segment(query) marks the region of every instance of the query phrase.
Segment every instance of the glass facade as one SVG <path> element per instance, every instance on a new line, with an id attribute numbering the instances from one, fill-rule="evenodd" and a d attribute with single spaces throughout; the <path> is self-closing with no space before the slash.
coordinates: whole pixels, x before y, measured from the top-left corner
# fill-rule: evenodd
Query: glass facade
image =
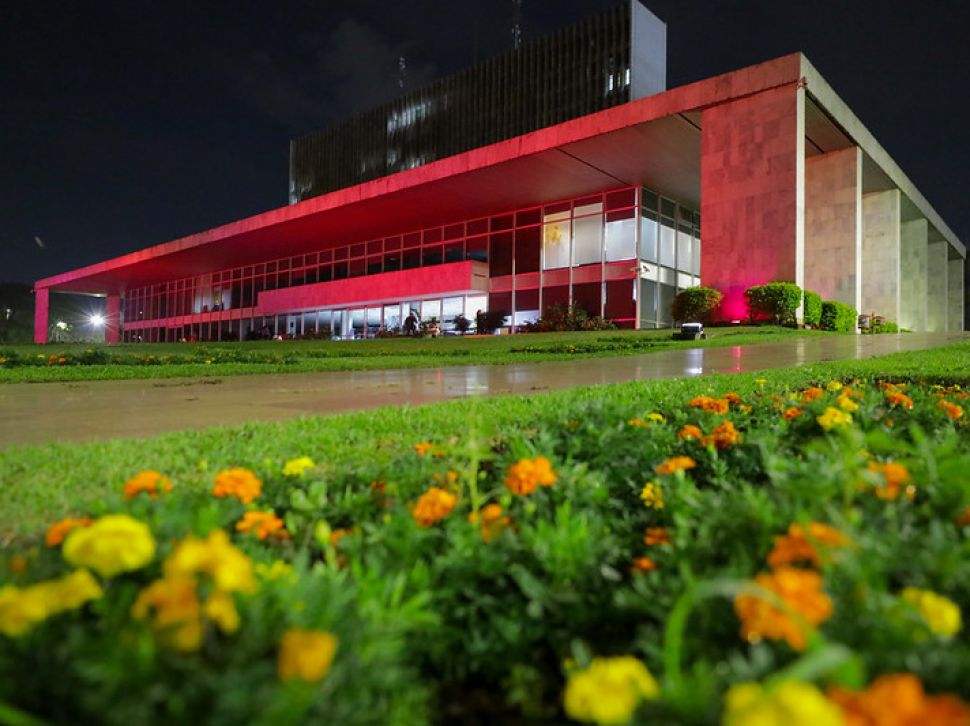
<path id="1" fill-rule="evenodd" d="M 549 306 L 575 304 L 593 315 L 602 315 L 624 327 L 659 327 L 672 324 L 669 306 L 677 290 L 699 284 L 700 222 L 698 213 L 644 188 L 627 187 L 578 198 L 361 242 L 353 242 L 318 251 L 145 286 L 127 291 L 122 304 L 123 336 L 126 341 L 232 340 L 272 336 L 374 337 L 381 331 L 398 330 L 412 309 L 419 320 L 437 319 L 446 333 L 454 328 L 454 318 L 461 314 L 474 321 L 478 310 L 501 310 L 507 313 L 506 325 L 520 326 L 539 317 Z M 258 315 L 257 302 L 261 292 L 470 260 L 488 264 L 489 292 L 471 296 L 466 292 L 420 300 L 384 300 L 369 306 L 333 305 L 327 309 L 270 316 Z"/>

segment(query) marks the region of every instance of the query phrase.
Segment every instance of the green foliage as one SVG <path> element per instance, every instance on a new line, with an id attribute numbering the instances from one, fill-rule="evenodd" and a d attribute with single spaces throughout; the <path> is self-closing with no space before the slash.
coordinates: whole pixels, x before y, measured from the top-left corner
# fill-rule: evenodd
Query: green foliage
<path id="1" fill-rule="evenodd" d="M 476 331 L 479 334 L 494 334 L 496 330 L 504 325 L 506 319 L 510 314 L 508 311 L 499 309 L 491 309 L 483 313 L 482 312 L 480 329 Z"/>
<path id="2" fill-rule="evenodd" d="M 885 321 L 881 323 L 874 324 L 868 329 L 863 332 L 874 334 L 894 334 L 900 332 L 898 325 L 894 322 L 890 321 Z"/>
<path id="3" fill-rule="evenodd" d="M 723 298 L 723 293 L 713 288 L 699 286 L 683 290 L 676 295 L 672 303 L 671 308 L 673 319 L 680 322 L 708 322 L 711 314 L 717 307 Z"/>
<path id="4" fill-rule="evenodd" d="M 744 291 L 750 317 L 754 319 L 767 319 L 779 325 L 794 325 L 796 312 L 802 300 L 802 290 L 798 285 L 788 282 L 772 282 L 764 285 L 754 286 Z"/>
<path id="5" fill-rule="evenodd" d="M 822 307 L 820 325 L 823 330 L 839 332 L 852 332 L 856 329 L 857 323 L 857 311 L 849 305 L 836 301 L 824 301 Z"/>
<path id="6" fill-rule="evenodd" d="M 583 308 L 574 304 L 564 307 L 557 303 L 546 308 L 542 317 L 525 325 L 525 332 L 554 332 L 610 330 L 616 328 L 613 324 L 600 316 L 592 316 Z"/>
<path id="7" fill-rule="evenodd" d="M 815 328 L 819 327 L 821 321 L 822 307 L 822 297 L 817 293 L 806 289 L 804 292 L 803 315 L 804 325 Z"/>
<path id="8" fill-rule="evenodd" d="M 43 545 L 44 527 L 61 516 L 125 512 L 149 525 L 160 548 L 147 568 L 109 579 L 102 600 L 47 619 L 21 637 L 0 636 L 0 704 L 52 722 L 108 723 L 238 722 L 376 724 L 566 722 L 561 704 L 565 670 L 600 655 L 630 654 L 644 661 L 663 686 L 661 700 L 640 707 L 635 723 L 715 723 L 721 720 L 724 693 L 732 684 L 781 678 L 793 668 L 809 681 L 864 685 L 881 673 L 912 671 L 932 694 L 948 692 L 970 699 L 970 640 L 932 635 L 921 615 L 898 597 L 905 586 L 931 589 L 970 609 L 970 530 L 954 520 L 969 504 L 970 429 L 939 405 L 964 406 L 963 390 L 924 381 L 970 382 L 964 361 L 970 344 L 867 361 L 740 375 L 619 385 L 536 396 L 503 398 L 171 435 L 153 440 L 7 450 L 0 461 L 0 512 L 4 531 L 0 580 L 21 587 L 66 573 L 60 550 Z M 129 613 L 135 597 L 162 569 L 175 541 L 221 528 L 257 564 L 292 563 L 294 575 L 262 579 L 255 593 L 235 595 L 241 625 L 235 634 L 209 628 L 199 651 L 176 653 Z M 842 532 L 852 544 L 828 551 L 817 567 L 833 608 L 802 657 L 783 642 L 747 643 L 731 601 L 752 577 L 768 570 L 767 555 L 792 523 L 824 522 Z M 282 632 L 291 626 L 331 631 L 340 641 L 331 670 L 317 686 L 280 683 L 274 664 Z M 229 466 L 249 466 L 263 481 L 263 494 L 249 507 L 284 517 L 291 539 L 262 541 L 234 529 L 247 506 L 210 496 L 214 472 Z M 526 496 L 513 495 L 504 482 L 512 464 L 541 454 L 550 459 L 557 481 Z M 431 485 L 449 488 L 458 496 L 455 509 L 429 528 L 416 525 L 410 508 Z M 172 477 L 175 489 L 156 498 L 123 499 L 120 487 L 133 472 L 155 468 Z M 708 433 L 727 419 L 741 432 L 740 442 L 720 448 L 678 436 L 687 423 Z M 905 467 L 915 488 L 892 497 L 871 464 L 891 461 Z M 497 504 L 511 521 L 487 540 L 469 517 L 486 504 Z M 671 456 L 689 456 L 697 466 L 675 474 L 657 474 L 656 467 Z M 845 426 L 825 431 L 818 421 L 829 409 L 848 410 L 855 406 Z M 318 465 L 297 476 L 283 476 L 284 463 L 298 456 L 312 456 Z M 649 479 L 663 492 L 664 508 L 645 507 L 639 493 Z M 725 397 L 727 413 L 712 413 L 692 402 L 697 395 Z M 876 385 L 885 379 L 910 381 L 900 402 Z M 646 545 L 645 529 L 665 526 L 671 543 Z M 638 573 L 630 565 L 646 555 L 657 567 Z M 789 422 L 779 404 L 802 410 Z M 413 445 L 431 442 L 422 456 Z"/>

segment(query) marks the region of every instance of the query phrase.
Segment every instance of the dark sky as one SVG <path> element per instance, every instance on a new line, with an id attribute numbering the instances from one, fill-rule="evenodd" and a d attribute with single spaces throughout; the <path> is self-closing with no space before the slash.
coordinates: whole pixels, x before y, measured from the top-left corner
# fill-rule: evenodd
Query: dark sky
<path id="1" fill-rule="evenodd" d="M 5 0 L 0 17 L 0 279 L 28 282 L 286 204 L 288 140 L 395 95 L 398 55 L 406 56 L 410 88 L 511 47 L 511 0 L 409 0 L 290 0 L 73 2 L 41 0 Z M 960 0 L 647 0 L 648 6 L 668 24 L 668 88 L 802 49 L 964 241 L 970 243 L 970 146 L 966 124 L 970 93 L 970 3 Z M 523 0 L 525 40 L 611 5 L 611 0 Z"/>

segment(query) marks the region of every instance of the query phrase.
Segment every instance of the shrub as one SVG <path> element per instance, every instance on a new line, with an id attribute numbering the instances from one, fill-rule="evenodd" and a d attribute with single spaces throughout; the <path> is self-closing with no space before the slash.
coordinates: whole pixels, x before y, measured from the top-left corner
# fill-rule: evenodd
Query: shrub
<path id="1" fill-rule="evenodd" d="M 849 305 L 836 301 L 824 301 L 822 307 L 820 325 L 823 330 L 842 332 L 850 332 L 854 331 L 857 324 L 857 311 Z"/>
<path id="2" fill-rule="evenodd" d="M 720 303 L 723 297 L 722 293 L 714 288 L 704 287 L 694 287 L 679 292 L 674 298 L 671 309 L 674 320 L 684 322 L 691 321 L 708 322 L 711 313 Z"/>
<path id="3" fill-rule="evenodd" d="M 472 327 L 472 321 L 463 315 L 458 315 L 452 320 L 456 331 L 463 335 Z"/>
<path id="4" fill-rule="evenodd" d="M 505 320 L 509 315 L 508 311 L 499 309 L 495 310 L 489 310 L 481 314 L 481 318 L 477 324 L 478 329 L 475 331 L 479 334 L 493 334 L 498 328 L 503 326 Z"/>
<path id="5" fill-rule="evenodd" d="M 808 290 L 804 290 L 804 299 L 803 318 L 805 326 L 816 327 L 820 325 L 822 310 L 822 301 L 821 297 L 818 293 Z"/>
<path id="6" fill-rule="evenodd" d="M 784 325 L 795 325 L 795 314 L 802 299 L 802 290 L 798 285 L 788 282 L 772 282 L 764 285 L 754 286 L 745 291 L 745 296 L 751 319 L 766 318 L 777 324 Z"/>
<path id="7" fill-rule="evenodd" d="M 547 307 L 541 319 L 524 325 L 526 332 L 556 332 L 605 330 L 614 329 L 614 325 L 600 316 L 591 316 L 584 308 L 574 305 L 564 307 L 558 303 Z"/>

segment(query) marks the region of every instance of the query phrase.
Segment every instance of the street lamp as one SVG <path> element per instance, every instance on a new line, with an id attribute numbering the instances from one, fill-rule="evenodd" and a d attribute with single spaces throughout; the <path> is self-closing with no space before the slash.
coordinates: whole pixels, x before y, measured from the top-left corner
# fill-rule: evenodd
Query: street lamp
<path id="1" fill-rule="evenodd" d="M 94 314 L 89 317 L 89 322 L 92 326 L 97 327 L 101 327 L 105 324 L 105 320 L 103 316 L 99 314 Z"/>

